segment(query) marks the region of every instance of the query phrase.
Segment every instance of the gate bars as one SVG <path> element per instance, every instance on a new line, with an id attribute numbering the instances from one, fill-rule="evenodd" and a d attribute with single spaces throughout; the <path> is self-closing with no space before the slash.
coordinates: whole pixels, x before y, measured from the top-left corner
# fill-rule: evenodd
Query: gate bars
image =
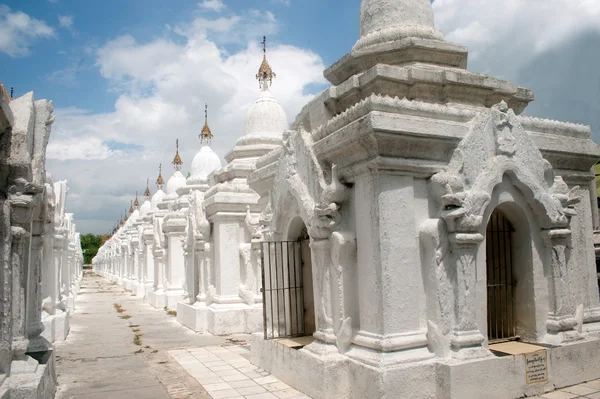
<path id="1" fill-rule="evenodd" d="M 305 330 L 304 323 L 304 296 L 303 291 L 302 268 L 301 241 L 270 241 L 261 243 L 263 311 L 264 333 L 264 340 L 271 340 L 277 338 L 290 338 L 304 335 Z"/>
<path id="2" fill-rule="evenodd" d="M 487 314 L 488 328 L 488 337 L 490 341 L 508 340 L 517 339 L 515 316 L 515 281 L 513 277 L 513 234 L 514 230 L 509 220 L 499 211 L 494 211 L 487 226 L 486 239 L 487 277 L 487 294 L 488 310 Z"/>

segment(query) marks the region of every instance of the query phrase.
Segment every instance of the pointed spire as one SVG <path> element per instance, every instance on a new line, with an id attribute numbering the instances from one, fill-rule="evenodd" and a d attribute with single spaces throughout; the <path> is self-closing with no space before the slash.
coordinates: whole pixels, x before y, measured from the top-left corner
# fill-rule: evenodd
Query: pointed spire
<path id="1" fill-rule="evenodd" d="M 261 43 L 263 46 L 263 60 L 260 67 L 256 77 L 262 90 L 268 90 L 272 84 L 273 79 L 276 77 L 276 74 L 274 73 L 267 60 L 266 53 L 266 35 Z"/>
<path id="2" fill-rule="evenodd" d="M 128 213 L 126 209 L 125 214 L 124 219 L 123 219 L 125 223 L 128 219 L 127 213 Z"/>
<path id="3" fill-rule="evenodd" d="M 121 218 L 119 222 L 119 224 L 121 227 L 124 223 L 123 214 L 121 214 Z M 126 216 L 125 219 L 126 221 Z"/>
<path id="4" fill-rule="evenodd" d="M 178 151 L 179 146 L 178 143 L 178 138 L 176 141 L 176 154 L 172 163 L 173 163 L 174 167 L 176 171 L 180 171 L 183 164 L 183 163 Z"/>
<path id="5" fill-rule="evenodd" d="M 134 202 L 130 200 L 130 207 L 129 212 L 130 214 L 134 212 L 133 203 Z"/>
<path id="6" fill-rule="evenodd" d="M 212 133 L 208 125 L 208 106 L 209 105 L 205 104 L 205 123 L 200 135 L 202 145 L 203 144 L 211 145 L 210 144 L 211 140 L 213 137 Z"/>
<path id="7" fill-rule="evenodd" d="M 149 187 L 149 178 L 147 178 L 147 185 L 146 189 L 144 193 L 144 195 L 146 198 L 146 200 L 150 200 L 151 193 Z"/>
<path id="8" fill-rule="evenodd" d="M 138 198 L 138 193 L 136 189 L 136 193 L 135 202 L 134 200 L 133 204 L 137 210 L 137 208 L 138 208 L 140 204 Z"/>
<path id="9" fill-rule="evenodd" d="M 159 173 L 158 177 L 156 181 L 157 186 L 159 190 L 162 190 L 164 184 L 164 180 L 162 176 L 162 164 L 159 164 Z"/>

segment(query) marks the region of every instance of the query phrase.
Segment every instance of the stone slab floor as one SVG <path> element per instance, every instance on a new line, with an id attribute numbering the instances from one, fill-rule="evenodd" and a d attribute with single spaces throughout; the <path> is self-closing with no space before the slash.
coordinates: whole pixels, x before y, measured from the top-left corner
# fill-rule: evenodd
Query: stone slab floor
<path id="1" fill-rule="evenodd" d="M 76 305 L 76 310 L 71 317 L 71 331 L 66 341 L 56 343 L 58 388 L 56 399 L 182 399 L 187 398 L 210 399 L 285 399 L 310 399 L 249 362 L 250 352 L 248 336 L 216 337 L 209 334 L 195 333 L 178 323 L 174 317 L 163 310 L 155 309 L 119 286 L 93 273 L 87 272 L 82 282 Z M 571 399 L 575 398 L 600 399 L 600 380 L 598 380 L 548 393 L 540 397 L 544 399 Z"/>
<path id="2" fill-rule="evenodd" d="M 56 399 L 125 399 L 212 398 L 205 390 L 167 351 L 184 348 L 245 343 L 249 336 L 236 336 L 229 339 L 208 334 L 195 333 L 178 323 L 174 317 L 163 310 L 155 309 L 119 286 L 97 275 L 87 272 L 81 284 L 81 289 L 77 297 L 76 310 L 71 317 L 71 328 L 67 341 L 55 343 L 57 365 L 58 388 Z M 117 312 L 115 304 L 120 305 L 121 313 Z"/>

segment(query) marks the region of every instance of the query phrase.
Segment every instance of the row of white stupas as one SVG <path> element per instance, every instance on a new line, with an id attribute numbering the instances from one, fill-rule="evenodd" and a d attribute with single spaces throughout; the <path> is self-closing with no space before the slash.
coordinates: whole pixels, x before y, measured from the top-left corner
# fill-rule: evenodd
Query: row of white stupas
<path id="1" fill-rule="evenodd" d="M 54 182 L 46 169 L 46 149 L 54 120 L 52 102 L 45 100 L 35 100 L 32 92 L 15 99 L 10 97 L 0 83 L 0 185 L 0 286 L 0 387 L 0 397 L 39 398 L 52 398 L 56 389 L 55 361 L 52 342 L 64 340 L 69 332 L 69 313 L 73 310 L 83 270 L 83 259 L 79 236 L 71 213 L 66 213 L 67 181 Z"/>
<path id="2" fill-rule="evenodd" d="M 156 306 L 177 307 L 179 320 L 190 327 L 218 334 L 261 331 L 251 336 L 251 362 L 314 399 L 413 398 L 517 398 L 600 378 L 600 307 L 593 247 L 593 228 L 599 226 L 592 167 L 600 158 L 600 147 L 591 140 L 591 127 L 525 116 L 523 112 L 534 99 L 533 92 L 500 79 L 467 71 L 468 49 L 448 41 L 435 26 L 431 0 L 361 0 L 360 37 L 350 52 L 323 73 L 332 86 L 317 95 L 303 108 L 288 131 L 284 114 L 268 92 L 272 74 L 266 62 L 258 75 L 264 91 L 249 113 L 245 132 L 222 168 L 205 145 L 187 181 L 177 170 L 161 193 L 131 217 L 94 260 L 101 272 L 144 295 Z M 495 345 L 500 341 L 519 341 L 516 357 Z M 307 334 L 302 343 L 278 340 Z M 265 305 L 261 320 L 260 290 Z M 305 346 L 294 350 L 285 345 Z"/>
<path id="3" fill-rule="evenodd" d="M 223 166 L 219 157 L 210 147 L 212 136 L 206 111 L 205 124 L 200 135 L 202 146 L 193 159 L 189 176 L 185 177 L 181 172 L 182 162 L 178 150 L 173 162 L 175 170 L 163 189 L 162 167 L 157 180 L 158 191 L 150 199 L 150 190 L 147 186 L 144 203 L 140 207 L 137 198 L 130 210 L 130 216 L 124 220 L 94 258 L 94 270 L 142 296 L 155 307 L 177 310 L 177 320 L 196 331 L 206 330 L 214 334 L 248 333 L 262 330 L 262 311 L 258 264 L 250 248 L 252 228 L 247 224 L 247 218 L 256 218 L 262 210 L 258 204 L 259 196 L 247 186 L 247 177 L 253 171 L 258 158 L 281 145 L 283 132 L 289 126 L 285 112 L 269 90 L 275 76 L 268 62 L 265 54 L 257 76 L 261 89 L 259 97 L 248 111 L 245 124 L 245 134 L 237 140 L 235 148 L 226 155 L 227 165 Z"/>

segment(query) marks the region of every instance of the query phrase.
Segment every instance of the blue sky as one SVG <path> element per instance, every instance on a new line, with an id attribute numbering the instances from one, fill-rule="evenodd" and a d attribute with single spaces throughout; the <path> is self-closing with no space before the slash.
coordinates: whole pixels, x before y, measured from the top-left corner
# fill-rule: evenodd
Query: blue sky
<path id="1" fill-rule="evenodd" d="M 43 21 L 55 31 L 52 37 L 41 37 L 31 41 L 30 56 L 16 58 L 0 53 L 0 61 L 3 66 L 1 81 L 7 86 L 14 86 L 17 96 L 34 89 L 37 98 L 51 98 L 57 107 L 75 106 L 100 112 L 112 111 L 118 93 L 110 90 L 108 82 L 99 75 L 92 52 L 103 45 L 110 39 L 126 33 L 141 41 L 149 41 L 155 38 L 167 36 L 177 42 L 183 39 L 166 28 L 186 21 L 190 22 L 199 15 L 214 16 L 218 13 L 197 7 L 199 1 L 181 0 L 174 2 L 159 0 L 110 0 L 100 1 L 56 0 L 52 2 L 47 0 L 29 1 L 16 0 L 4 2 L 13 12 L 21 11 L 36 19 Z M 276 14 L 279 25 L 286 28 L 278 30 L 276 35 L 269 35 L 269 40 L 272 44 L 283 43 L 310 49 L 321 56 L 325 64 L 329 65 L 342 56 L 353 45 L 358 34 L 358 25 L 354 23 L 335 24 L 332 30 L 328 28 L 332 20 L 357 21 L 360 2 L 351 1 L 340 9 L 340 2 L 331 0 L 320 1 L 316 0 L 290 1 L 273 0 L 269 5 L 269 10 Z M 270 1 L 226 0 L 228 10 L 219 13 L 226 16 L 247 11 Z M 222 41 L 216 33 L 214 38 L 228 52 L 238 52 L 247 43 Z M 60 27 L 59 16 L 72 18 L 72 27 Z M 258 35 L 257 44 L 262 39 Z"/>
<path id="2" fill-rule="evenodd" d="M 262 58 L 261 37 L 268 35 L 268 57 L 278 76 L 272 90 L 283 106 L 290 121 L 312 96 L 327 86 L 321 71 L 351 50 L 358 37 L 359 0 L 198 0 L 194 1 L 122 0 L 88 1 L 72 0 L 0 1 L 0 81 L 20 95 L 33 90 L 36 97 L 54 101 L 56 119 L 48 149 L 48 168 L 55 180 L 68 179 L 70 187 L 68 205 L 82 232 L 108 232 L 138 190 L 143 193 L 147 177 L 154 181 L 160 162 L 168 178 L 176 140 L 180 140 L 185 172 L 200 145 L 197 135 L 204 121 L 204 103 L 209 103 L 209 120 L 215 138 L 212 147 L 222 158 L 243 133 L 245 113 L 258 94 L 258 83 L 253 79 Z M 437 26 L 448 40 L 469 46 L 469 70 L 489 74 L 533 89 L 537 100 L 526 109 L 527 114 L 591 125 L 597 142 L 600 135 L 600 1 L 566 0 L 535 2 L 528 0 L 436 0 L 433 6 Z"/>

